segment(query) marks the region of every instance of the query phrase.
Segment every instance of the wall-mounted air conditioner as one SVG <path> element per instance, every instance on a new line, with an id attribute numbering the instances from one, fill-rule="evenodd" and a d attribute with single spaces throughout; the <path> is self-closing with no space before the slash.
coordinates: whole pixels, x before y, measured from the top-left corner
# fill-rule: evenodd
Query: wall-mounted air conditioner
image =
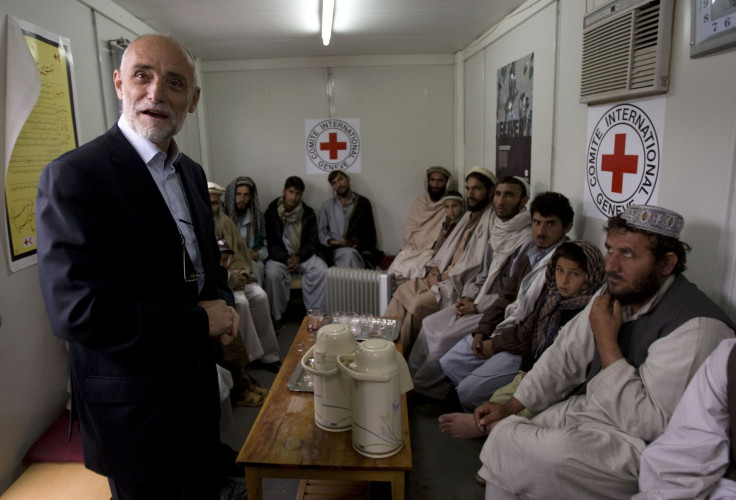
<path id="1" fill-rule="evenodd" d="M 580 102 L 589 104 L 655 94 L 664 93 L 668 90 L 669 80 L 671 43 L 674 9 L 674 0 L 616 0 L 584 17 Z"/>

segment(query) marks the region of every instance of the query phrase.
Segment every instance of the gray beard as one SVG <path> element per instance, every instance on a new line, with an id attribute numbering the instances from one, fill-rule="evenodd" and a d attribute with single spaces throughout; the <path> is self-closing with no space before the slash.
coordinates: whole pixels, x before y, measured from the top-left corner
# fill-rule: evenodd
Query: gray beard
<path id="1" fill-rule="evenodd" d="M 163 143 L 173 138 L 182 129 L 186 113 L 182 113 L 181 116 L 174 115 L 175 121 L 169 125 L 163 128 L 158 128 L 154 126 L 146 127 L 136 120 L 136 116 L 137 110 L 135 104 L 128 104 L 128 106 L 124 106 L 123 112 L 130 127 L 139 135 L 145 139 L 155 144 Z M 172 110 L 166 110 L 172 113 Z"/>
<path id="2" fill-rule="evenodd" d="M 213 220 L 215 233 L 216 237 L 220 238 L 224 238 L 224 217 L 220 211 L 216 212 L 218 213 L 213 213 Z"/>
<path id="3" fill-rule="evenodd" d="M 161 130 L 153 127 L 149 128 L 140 127 L 138 123 L 133 123 L 131 126 L 141 137 L 155 144 L 166 142 L 175 136 L 180 130 L 181 126 L 174 126 Z"/>

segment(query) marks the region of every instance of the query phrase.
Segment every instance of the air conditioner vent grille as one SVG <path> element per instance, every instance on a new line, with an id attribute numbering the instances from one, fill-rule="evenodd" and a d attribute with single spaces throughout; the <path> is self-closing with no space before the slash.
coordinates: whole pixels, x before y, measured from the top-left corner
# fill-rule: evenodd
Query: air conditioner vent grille
<path id="1" fill-rule="evenodd" d="M 629 2 L 619 5 L 623 0 L 616 0 L 587 16 L 583 36 L 580 101 L 590 103 L 648 94 L 667 92 L 669 60 L 674 0 L 643 0 L 633 5 Z M 610 15 L 603 11 L 610 10 Z M 587 22 L 590 17 L 593 21 Z"/>

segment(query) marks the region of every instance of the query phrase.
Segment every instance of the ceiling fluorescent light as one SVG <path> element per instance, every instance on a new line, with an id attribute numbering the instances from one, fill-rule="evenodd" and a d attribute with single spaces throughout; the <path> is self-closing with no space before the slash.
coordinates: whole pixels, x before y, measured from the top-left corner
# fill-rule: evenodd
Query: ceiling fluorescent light
<path id="1" fill-rule="evenodd" d="M 335 0 L 323 0 L 322 5 L 322 37 L 323 45 L 328 46 L 330 42 L 332 30 L 333 18 L 334 14 Z"/>

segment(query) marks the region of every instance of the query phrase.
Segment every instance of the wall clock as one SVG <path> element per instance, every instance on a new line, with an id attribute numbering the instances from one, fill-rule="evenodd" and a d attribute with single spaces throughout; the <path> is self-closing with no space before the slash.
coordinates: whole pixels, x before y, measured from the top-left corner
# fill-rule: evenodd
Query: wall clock
<path id="1" fill-rule="evenodd" d="M 736 0 L 691 0 L 692 4 L 691 21 L 691 57 L 698 57 L 736 44 Z"/>

